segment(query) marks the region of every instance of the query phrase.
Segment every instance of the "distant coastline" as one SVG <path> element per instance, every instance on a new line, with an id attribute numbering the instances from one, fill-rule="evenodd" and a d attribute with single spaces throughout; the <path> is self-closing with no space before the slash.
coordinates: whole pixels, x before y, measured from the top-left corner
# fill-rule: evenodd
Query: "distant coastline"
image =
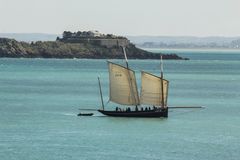
<path id="1" fill-rule="evenodd" d="M 120 59 L 124 58 L 121 46 L 125 46 L 128 54 L 128 59 L 159 59 L 159 54 L 149 52 L 138 48 L 133 44 L 125 37 L 112 35 L 113 34 L 102 34 L 96 31 L 92 31 L 74 32 L 64 31 L 62 37 L 63 38 L 57 37 L 55 41 L 46 41 L 26 42 L 18 41 L 14 39 L 4 38 L 0 38 L 0 57 L 21 58 L 80 58 L 103 59 Z M 187 58 L 183 58 L 175 54 L 162 54 L 163 59 L 187 60 Z"/>
<path id="2" fill-rule="evenodd" d="M 126 38 L 137 47 L 142 48 L 153 48 L 174 49 L 240 49 L 240 36 L 231 37 L 211 36 L 206 37 L 184 36 L 129 36 L 125 35 Z M 60 34 L 55 34 L 35 33 L 0 33 L 0 37 L 5 38 L 14 39 L 18 41 L 22 41 L 30 43 L 32 42 L 43 41 L 55 41 L 57 36 L 58 37 L 62 37 L 61 36 Z"/>
<path id="3" fill-rule="evenodd" d="M 158 47 L 153 48 L 143 47 L 138 47 L 141 49 L 149 51 L 154 50 L 179 50 L 177 51 L 182 50 L 198 50 L 205 51 L 203 50 L 210 51 L 240 51 L 240 48 L 162 48 L 160 47 L 156 48 Z"/>
<path id="4" fill-rule="evenodd" d="M 240 38 L 239 36 L 233 37 L 222 37 L 218 36 L 204 37 L 184 36 L 128 36 L 128 37 L 137 47 L 144 48 L 157 48 L 178 49 L 227 49 L 240 49 Z"/>

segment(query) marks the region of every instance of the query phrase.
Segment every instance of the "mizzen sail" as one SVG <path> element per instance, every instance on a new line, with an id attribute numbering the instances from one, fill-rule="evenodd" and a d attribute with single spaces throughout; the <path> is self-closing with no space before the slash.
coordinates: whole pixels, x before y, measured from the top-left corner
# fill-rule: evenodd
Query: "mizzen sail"
<path id="1" fill-rule="evenodd" d="M 138 92 L 136 81 L 136 79 L 134 71 L 120 65 L 112 63 L 113 62 L 108 62 L 109 70 L 110 90 L 109 95 L 110 93 L 110 101 L 120 104 L 125 105 L 139 105 L 140 102 Z"/>
<path id="2" fill-rule="evenodd" d="M 164 100 L 164 105 L 167 106 L 168 88 L 169 82 L 166 80 L 152 74 L 145 72 L 142 71 L 141 76 L 141 96 L 140 98 L 141 104 L 153 105 L 157 106 L 161 106 L 162 104 L 162 100 Z M 162 89 L 162 79 L 163 81 L 163 90 Z M 163 92 L 163 94 L 162 94 L 162 90 Z M 163 95 L 163 97 L 162 99 L 162 95 Z"/>

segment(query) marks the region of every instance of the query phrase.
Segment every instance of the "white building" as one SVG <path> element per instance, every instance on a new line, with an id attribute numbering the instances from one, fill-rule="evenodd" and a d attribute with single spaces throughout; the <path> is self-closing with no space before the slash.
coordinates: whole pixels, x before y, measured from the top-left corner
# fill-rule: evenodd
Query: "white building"
<path id="1" fill-rule="evenodd" d="M 94 37 L 102 37 L 104 35 L 102 34 L 98 31 L 96 30 L 91 30 L 93 31 L 89 31 L 90 35 Z"/>

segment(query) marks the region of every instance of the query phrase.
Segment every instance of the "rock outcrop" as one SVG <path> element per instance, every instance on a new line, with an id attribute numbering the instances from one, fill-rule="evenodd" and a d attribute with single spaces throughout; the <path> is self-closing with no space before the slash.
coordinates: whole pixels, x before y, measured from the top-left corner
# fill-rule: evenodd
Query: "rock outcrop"
<path id="1" fill-rule="evenodd" d="M 18 58 L 22 57 L 27 58 L 81 58 L 104 59 L 117 59 L 124 58 L 122 48 L 118 46 L 108 47 L 92 43 L 83 42 L 79 43 L 74 42 L 74 43 L 58 41 L 41 41 L 29 43 L 25 42 L 19 42 L 13 39 L 0 38 L 0 57 L 9 57 Z M 127 54 L 129 59 L 159 59 L 159 54 L 155 54 L 135 47 L 136 46 L 130 43 L 126 47 Z M 163 54 L 163 59 L 186 59 L 181 57 L 180 57 L 175 54 Z"/>

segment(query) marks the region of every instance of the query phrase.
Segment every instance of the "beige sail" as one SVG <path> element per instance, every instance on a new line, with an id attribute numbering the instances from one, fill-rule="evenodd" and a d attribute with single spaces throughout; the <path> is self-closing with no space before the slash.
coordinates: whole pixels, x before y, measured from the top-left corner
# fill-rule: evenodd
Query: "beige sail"
<path id="1" fill-rule="evenodd" d="M 159 77 L 152 74 L 146 72 L 142 72 L 141 77 L 141 96 L 140 98 L 141 104 L 153 105 L 157 106 L 161 106 L 162 104 L 162 85 L 161 83 L 162 79 Z M 168 87 L 169 82 L 167 80 L 163 79 L 163 84 L 164 105 L 167 106 Z"/>
<path id="2" fill-rule="evenodd" d="M 111 62 L 108 63 L 109 67 L 109 71 L 110 87 L 110 101 L 112 101 L 119 104 L 126 105 L 138 105 L 139 103 L 139 99 L 136 81 L 135 75 L 134 71 L 120 65 L 115 64 Z"/>

